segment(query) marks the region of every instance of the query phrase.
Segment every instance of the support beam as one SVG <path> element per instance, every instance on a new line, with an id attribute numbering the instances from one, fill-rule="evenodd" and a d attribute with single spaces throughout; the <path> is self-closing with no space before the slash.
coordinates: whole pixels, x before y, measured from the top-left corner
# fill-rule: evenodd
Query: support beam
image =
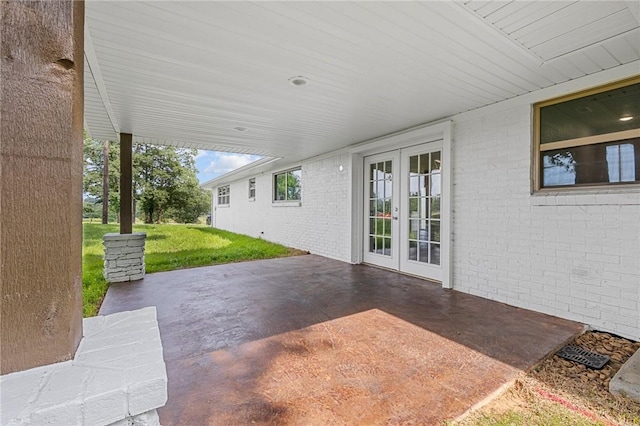
<path id="1" fill-rule="evenodd" d="M 0 267 L 1 296 L 0 375 L 72 359 L 82 336 L 82 172 L 83 150 L 83 53 L 84 2 L 74 0 L 15 0 L 0 2 L 0 35 L 2 56 L 0 67 L 1 94 L 0 135 Z"/>
<path id="2" fill-rule="evenodd" d="M 103 141 L 103 187 L 102 210 L 102 224 L 108 224 L 109 216 L 109 141 Z"/>
<path id="3" fill-rule="evenodd" d="M 132 134 L 126 133 L 121 133 L 120 136 L 120 234 L 132 234 L 132 229 L 133 219 L 132 208 L 133 204 L 132 199 L 132 179 L 133 175 L 132 164 Z"/>

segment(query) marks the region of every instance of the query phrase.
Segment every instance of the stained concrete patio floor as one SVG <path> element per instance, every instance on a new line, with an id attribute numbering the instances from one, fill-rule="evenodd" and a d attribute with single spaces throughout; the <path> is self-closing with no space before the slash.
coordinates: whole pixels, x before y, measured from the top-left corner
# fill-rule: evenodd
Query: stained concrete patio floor
<path id="1" fill-rule="evenodd" d="M 247 424 L 441 424 L 444 420 L 458 417 L 582 330 L 580 324 L 441 288 L 438 284 L 369 266 L 349 264 L 311 255 L 150 274 L 143 281 L 111 285 L 100 311 L 101 315 L 156 305 L 169 381 L 169 401 L 159 412 L 162 425 Z"/>

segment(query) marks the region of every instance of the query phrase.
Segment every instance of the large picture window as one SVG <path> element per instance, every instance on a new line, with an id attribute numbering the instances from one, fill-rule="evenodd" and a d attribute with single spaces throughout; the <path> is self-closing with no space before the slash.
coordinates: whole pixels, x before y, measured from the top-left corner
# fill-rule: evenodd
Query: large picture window
<path id="1" fill-rule="evenodd" d="M 218 188 L 218 205 L 229 205 L 230 203 L 230 187 L 231 186 L 227 185 Z"/>
<path id="2" fill-rule="evenodd" d="M 301 183 L 302 173 L 301 168 L 294 169 L 275 174 L 274 175 L 274 201 L 297 201 L 301 200 L 301 193 L 302 181 Z"/>
<path id="3" fill-rule="evenodd" d="M 640 183 L 640 77 L 560 98 L 539 103 L 534 106 L 535 137 L 535 189 L 634 184 Z"/>

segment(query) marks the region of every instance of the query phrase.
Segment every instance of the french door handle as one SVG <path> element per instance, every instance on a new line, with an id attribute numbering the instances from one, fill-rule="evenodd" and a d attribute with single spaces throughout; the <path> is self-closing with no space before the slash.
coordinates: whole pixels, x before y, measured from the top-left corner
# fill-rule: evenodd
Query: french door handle
<path id="1" fill-rule="evenodd" d="M 392 216 L 393 221 L 394 220 L 398 220 L 398 216 Z"/>

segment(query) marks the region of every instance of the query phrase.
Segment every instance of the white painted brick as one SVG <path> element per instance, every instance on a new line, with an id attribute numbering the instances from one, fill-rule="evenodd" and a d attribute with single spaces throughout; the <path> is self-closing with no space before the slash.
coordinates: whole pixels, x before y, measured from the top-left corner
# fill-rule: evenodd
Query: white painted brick
<path id="1" fill-rule="evenodd" d="M 531 194 L 531 104 L 523 103 L 503 112 L 464 114 L 452 118 L 454 122 L 452 216 L 454 289 L 587 323 L 593 327 L 636 339 L 640 338 L 640 325 L 630 320 L 629 311 L 638 310 L 640 271 L 640 192 L 622 189 Z M 303 161 L 303 199 L 300 207 L 274 208 L 271 203 L 272 173 L 257 175 L 257 198 L 252 204 L 247 201 L 247 179 L 231 183 L 231 208 L 217 210 L 214 215 L 215 226 L 254 236 L 264 231 L 264 238 L 333 258 L 349 261 L 350 180 L 346 171 L 349 165 L 347 156 L 341 154 L 319 160 Z M 610 313 L 612 308 L 626 319 L 603 318 L 603 312 Z M 336 169 L 342 163 L 346 170 L 341 173 Z"/>
<path id="2" fill-rule="evenodd" d="M 266 173 L 256 176 L 256 196 L 255 201 L 250 202 L 247 194 L 248 179 L 238 181 L 230 184 L 231 199 L 229 208 L 220 208 L 214 211 L 213 222 L 216 227 L 272 241 L 335 259 L 349 261 L 351 257 L 349 231 L 350 227 L 349 190 L 351 183 L 349 172 L 349 155 L 342 154 L 319 160 L 302 162 L 302 203 L 297 207 L 276 207 L 272 202 L 272 173 Z M 339 165 L 343 165 L 343 170 L 339 171 Z"/>
<path id="3" fill-rule="evenodd" d="M 151 381 L 135 383 L 128 388 L 129 413 L 133 415 L 141 414 L 149 410 L 150 407 L 159 407 L 164 406 L 168 398 L 167 391 L 167 383 L 166 378 L 159 378 Z"/>
<path id="4" fill-rule="evenodd" d="M 78 399 L 79 400 L 73 400 L 51 406 L 46 406 L 35 410 L 30 416 L 30 421 L 32 425 L 83 425 L 83 418 L 82 401 Z"/>
<path id="5" fill-rule="evenodd" d="M 161 426 L 160 424 L 159 417 L 156 410 L 151 410 L 144 413 L 129 417 L 123 420 L 122 420 L 110 424 L 106 426 Z"/>
<path id="6" fill-rule="evenodd" d="M 119 313 L 104 317 L 87 318 L 83 322 L 84 335 L 74 360 L 0 376 L 0 387 L 2 391 L 2 425 L 104 425 L 113 423 L 127 425 L 159 425 L 155 409 L 165 405 L 167 398 L 167 377 L 155 308 L 151 307 L 136 311 Z M 130 416 L 145 413 L 149 415 L 134 419 Z M 120 344 L 114 344 L 119 338 Z"/>
<path id="7" fill-rule="evenodd" d="M 483 285 L 476 286 L 472 277 L 460 282 L 458 271 L 467 269 L 466 259 L 477 258 L 474 273 L 486 279 L 502 294 L 512 295 L 517 292 L 522 306 L 589 323 L 594 327 L 637 338 L 640 333 L 637 328 L 630 333 L 629 320 L 602 319 L 604 310 L 597 303 L 606 304 L 620 315 L 637 312 L 640 248 L 639 193 L 599 194 L 593 193 L 530 195 L 529 171 L 530 157 L 530 127 L 511 123 L 499 114 L 485 116 L 479 119 L 456 122 L 454 137 L 454 204 L 453 231 L 456 237 L 454 245 L 454 287 L 480 294 L 488 289 Z M 517 162 L 521 168 L 500 169 L 488 163 L 489 159 L 501 157 L 505 144 L 509 147 L 509 160 Z M 500 243 L 491 248 L 494 261 L 487 262 L 478 240 L 485 240 L 491 235 L 500 235 Z M 530 105 L 523 105 L 519 111 L 522 117 L 529 117 Z M 507 211 L 497 220 L 486 212 L 501 211 Z M 518 284 L 504 278 L 501 271 L 513 272 L 507 278 L 518 278 Z M 529 287 L 530 294 L 520 291 L 522 287 Z M 542 275 L 536 265 L 544 265 Z M 536 282 L 544 283 L 542 288 L 534 286 Z M 626 204 L 620 206 L 622 198 Z M 531 249 L 529 256 L 526 247 Z"/>
<path id="8" fill-rule="evenodd" d="M 90 396 L 84 399 L 84 424 L 91 425 L 106 425 L 128 417 L 128 408 L 127 395 L 125 389 L 112 389 L 100 393 L 93 390 L 89 390 L 85 393 Z M 111 379 L 103 381 L 109 383 Z"/>

